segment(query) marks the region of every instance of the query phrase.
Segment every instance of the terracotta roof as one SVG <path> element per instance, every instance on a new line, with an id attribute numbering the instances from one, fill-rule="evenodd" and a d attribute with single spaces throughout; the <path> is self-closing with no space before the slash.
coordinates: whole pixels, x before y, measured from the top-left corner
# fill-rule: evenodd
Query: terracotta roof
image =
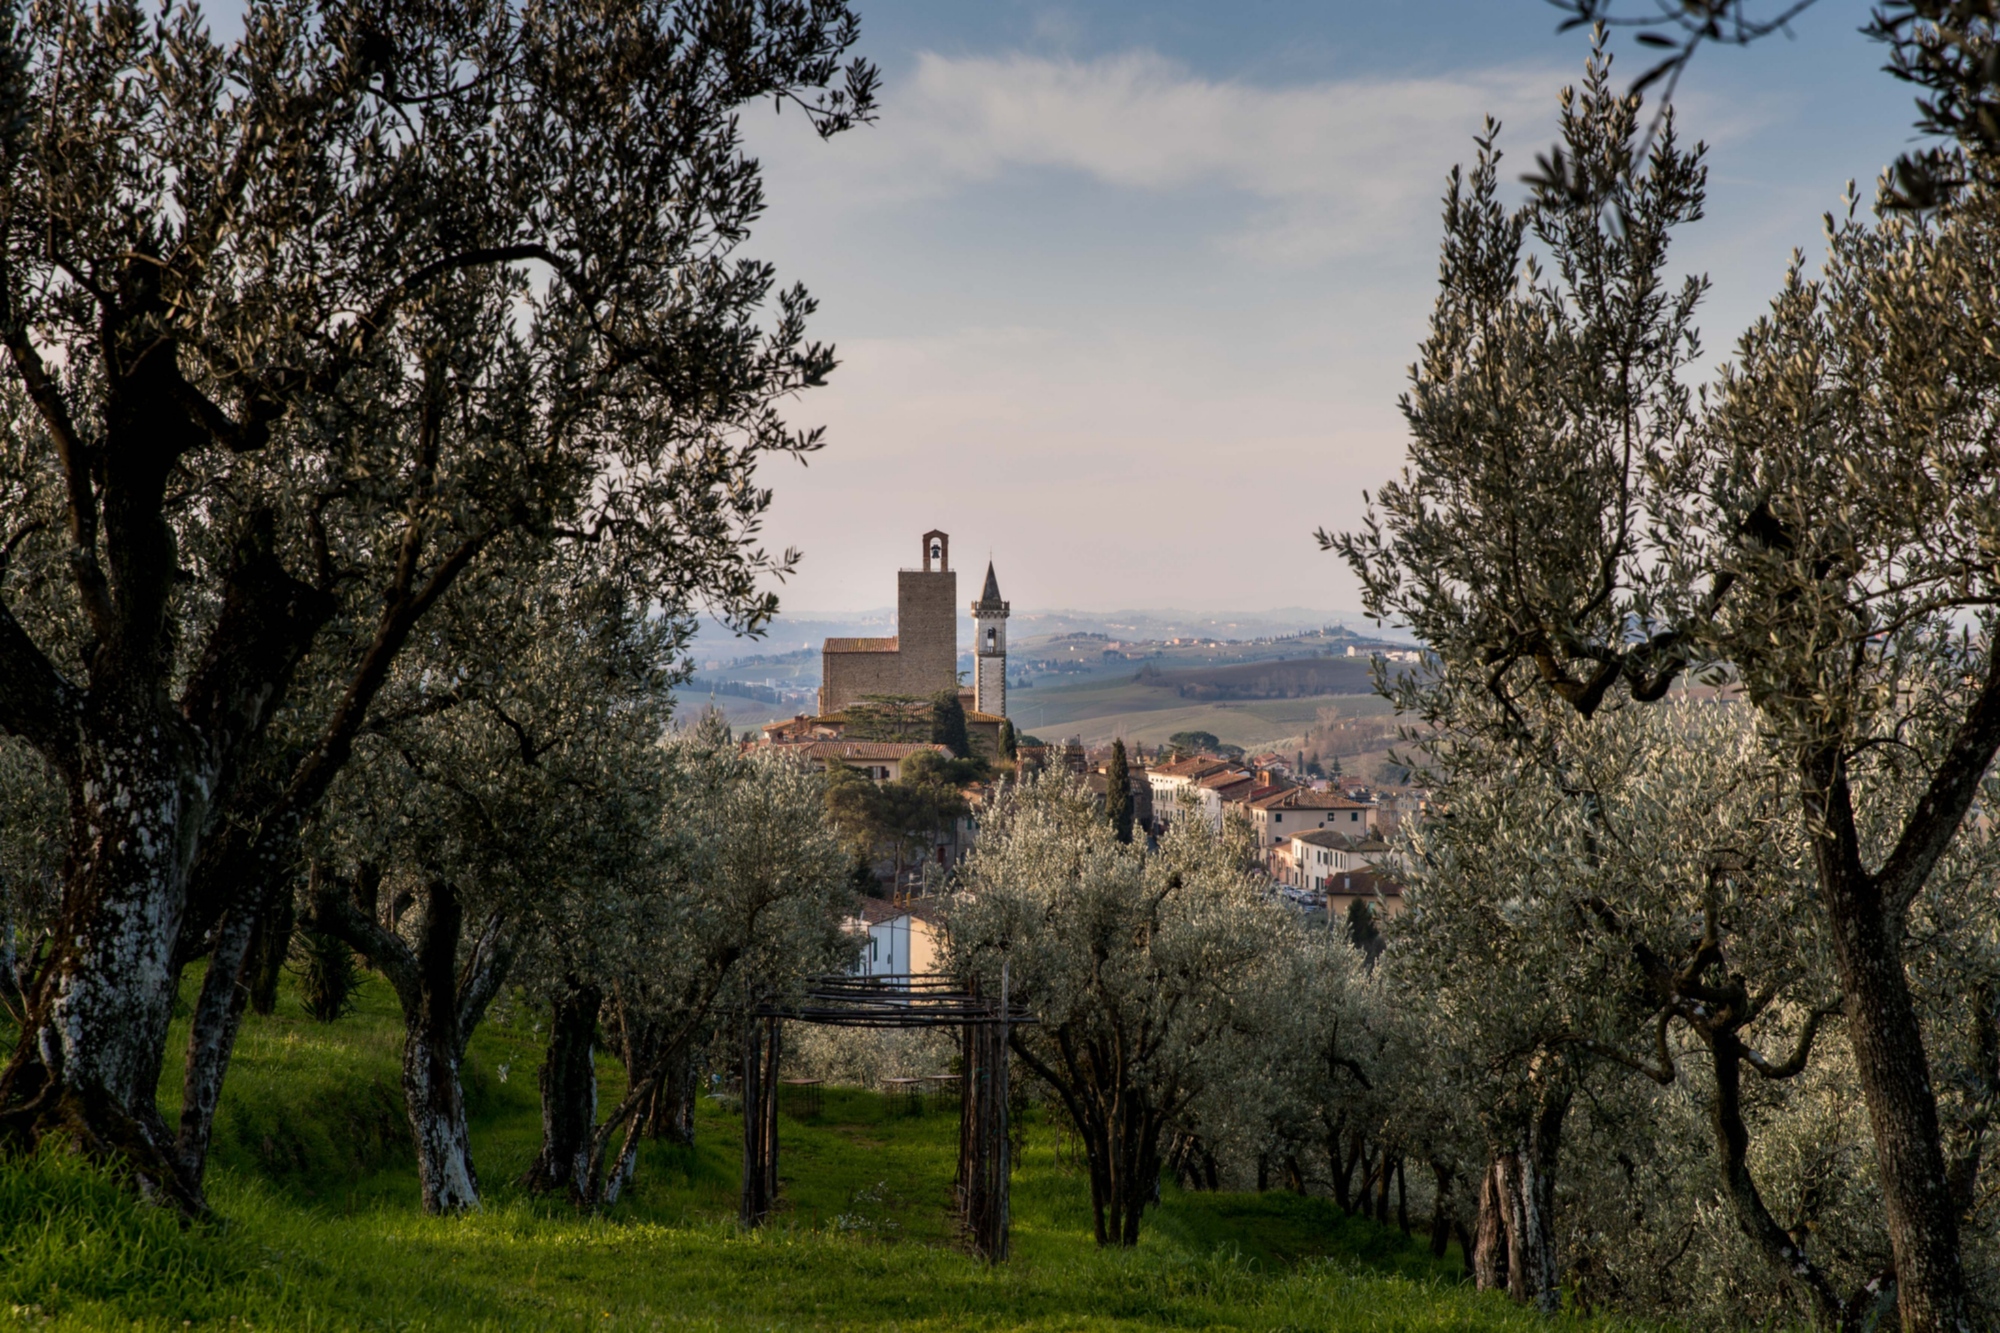
<path id="1" fill-rule="evenodd" d="M 901 904 L 880 898 L 864 897 L 859 900 L 855 916 L 870 926 L 881 924 L 907 916 L 928 924 L 937 924 L 940 916 L 935 899 L 913 899 Z"/>
<path id="2" fill-rule="evenodd" d="M 893 636 L 885 638 L 828 638 L 824 641 L 823 653 L 898 652 L 899 639 Z"/>
<path id="3" fill-rule="evenodd" d="M 1288 787 L 1259 798 L 1256 803 L 1259 809 L 1359 810 L 1375 808 L 1366 803 L 1352 801 L 1344 797 L 1300 787 Z"/>
<path id="4" fill-rule="evenodd" d="M 1003 716 L 995 714 L 989 714 L 970 709 L 966 709 L 965 718 L 968 723 L 991 723 L 996 725 L 1006 720 Z"/>
<path id="5" fill-rule="evenodd" d="M 1405 889 L 1400 883 L 1371 870 L 1354 870 L 1330 876 L 1324 890 L 1331 895 L 1350 896 L 1372 895 L 1387 898 L 1401 897 Z"/>
<path id="6" fill-rule="evenodd" d="M 1357 839 L 1333 830 L 1320 829 L 1294 835 L 1291 840 L 1315 846 L 1354 851 L 1375 850 L 1365 844 L 1380 840 Z M 1381 843 L 1380 848 L 1386 851 L 1387 843 Z"/>
<path id="7" fill-rule="evenodd" d="M 1193 756 L 1162 764 L 1156 764 L 1148 771 L 1164 776 L 1194 778 L 1232 768 L 1228 762 L 1205 756 Z"/>
<path id="8" fill-rule="evenodd" d="M 948 747 L 933 743 L 854 741 L 828 739 L 802 742 L 786 747 L 790 751 L 803 753 L 814 760 L 829 761 L 900 761 L 916 753 L 927 751 L 950 755 Z"/>

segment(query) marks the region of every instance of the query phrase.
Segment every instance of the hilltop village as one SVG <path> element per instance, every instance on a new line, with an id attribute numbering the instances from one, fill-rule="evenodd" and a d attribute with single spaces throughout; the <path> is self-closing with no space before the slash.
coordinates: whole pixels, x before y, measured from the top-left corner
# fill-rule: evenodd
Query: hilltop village
<path id="1" fill-rule="evenodd" d="M 922 535 L 919 564 L 898 572 L 895 635 L 824 638 L 812 708 L 744 731 L 744 747 L 791 753 L 834 772 L 832 812 L 857 850 L 853 881 L 864 897 L 852 929 L 869 937 L 860 970 L 875 975 L 923 975 L 939 957 L 932 895 L 940 879 L 976 846 L 982 817 L 1005 784 L 1050 769 L 1076 777 L 1133 838 L 1153 842 L 1177 819 L 1200 819 L 1216 830 L 1235 820 L 1254 838 L 1267 890 L 1310 921 L 1346 929 L 1364 946 L 1375 938 L 1374 921 L 1401 912 L 1404 899 L 1390 840 L 1400 822 L 1421 816 L 1429 793 L 1406 783 L 1342 775 L 1340 762 L 1273 747 L 1254 752 L 1196 730 L 1155 743 L 1088 743 L 1080 733 L 1049 741 L 1017 728 L 1009 713 L 1008 623 L 1013 612 L 989 560 L 976 598 L 967 604 L 974 630 L 969 671 L 960 667 L 957 571 L 951 566 L 949 534 L 937 529 Z M 1183 635 L 1160 644 L 1099 637 L 1099 659 L 1143 662 L 1135 681 L 1158 680 L 1160 648 L 1220 650 L 1230 645 L 1219 639 Z M 1350 642 L 1332 661 L 1414 659 L 1406 649 Z M 1265 680 L 1302 671 L 1282 659 L 1255 667 Z M 1220 693 L 1230 687 L 1197 681 L 1193 690 Z"/>

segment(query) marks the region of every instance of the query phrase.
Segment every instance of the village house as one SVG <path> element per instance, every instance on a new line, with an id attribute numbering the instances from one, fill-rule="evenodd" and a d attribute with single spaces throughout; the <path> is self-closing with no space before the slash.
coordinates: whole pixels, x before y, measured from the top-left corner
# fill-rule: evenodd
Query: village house
<path id="1" fill-rule="evenodd" d="M 1379 871 L 1364 869 L 1341 873 L 1331 878 L 1325 887 L 1327 908 L 1332 922 L 1344 921 L 1354 902 L 1364 902 L 1378 920 L 1398 916 L 1405 910 L 1404 889 L 1403 885 Z"/>
<path id="2" fill-rule="evenodd" d="M 784 753 L 801 757 L 824 766 L 840 765 L 860 773 L 879 784 L 899 779 L 902 763 L 913 755 L 924 752 L 936 753 L 943 758 L 951 758 L 950 750 L 941 744 L 903 742 L 851 741 L 840 739 L 819 739 L 785 743 L 776 747 Z"/>
<path id="3" fill-rule="evenodd" d="M 1188 816 L 1205 819 L 1211 828 L 1218 831 L 1222 828 L 1225 808 L 1232 803 L 1238 803 L 1269 788 L 1267 780 L 1238 766 L 1231 766 L 1196 780 L 1181 798 L 1183 813 Z"/>
<path id="4" fill-rule="evenodd" d="M 1275 787 L 1271 790 L 1250 796 L 1242 803 L 1260 849 L 1270 851 L 1297 834 L 1315 830 L 1332 830 L 1353 836 L 1374 832 L 1377 826 L 1377 807 L 1341 796 L 1297 786 Z"/>
<path id="5" fill-rule="evenodd" d="M 1328 829 L 1318 829 L 1295 835 L 1272 851 L 1272 876 L 1281 882 L 1303 890 L 1322 891 L 1337 875 L 1384 866 L 1391 854 L 1389 844 L 1374 836 L 1355 837 Z"/>
<path id="6" fill-rule="evenodd" d="M 849 933 L 857 937 L 858 953 L 853 975 L 888 980 L 935 975 L 942 956 L 941 924 L 933 902 L 921 899 L 898 903 L 876 898 L 862 898 L 857 913 L 846 922 Z"/>
<path id="7" fill-rule="evenodd" d="M 1233 772 L 1241 776 L 1249 775 L 1241 767 L 1211 756 L 1193 756 L 1151 766 L 1146 773 L 1152 796 L 1152 807 L 1157 827 L 1163 829 L 1177 817 L 1184 797 L 1191 793 L 1196 782 L 1219 773 Z"/>

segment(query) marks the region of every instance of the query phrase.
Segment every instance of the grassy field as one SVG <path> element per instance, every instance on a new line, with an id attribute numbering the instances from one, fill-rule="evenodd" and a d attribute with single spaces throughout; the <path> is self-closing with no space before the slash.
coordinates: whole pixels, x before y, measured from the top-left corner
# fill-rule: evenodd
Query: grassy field
<path id="1" fill-rule="evenodd" d="M 675 716 L 677 720 L 692 721 L 712 706 L 723 713 L 732 730 L 738 733 L 758 728 L 770 722 L 788 719 L 801 711 L 812 712 L 810 707 L 799 708 L 755 700 L 735 695 L 681 690 L 675 692 Z"/>
<path id="2" fill-rule="evenodd" d="M 1033 1123 L 1015 1181 L 1015 1261 L 989 1269 L 952 1248 L 948 1211 L 956 1115 L 944 1110 L 913 1118 L 868 1092 L 830 1090 L 819 1116 L 781 1120 L 784 1209 L 774 1225 L 747 1235 L 734 1226 L 739 1123 L 717 1105 L 703 1108 L 695 1150 L 647 1147 L 634 1191 L 609 1217 L 585 1218 L 514 1188 L 537 1143 L 536 1043 L 530 1014 L 504 1014 L 475 1039 L 468 1066 L 475 1152 L 488 1206 L 470 1218 L 422 1218 L 395 1086 L 398 1030 L 384 984 L 369 982 L 359 1012 L 331 1027 L 306 1022 L 288 997 L 275 1017 L 249 1019 L 220 1117 L 211 1189 L 217 1220 L 190 1227 L 130 1199 L 103 1177 L 59 1156 L 0 1163 L 0 1327 L 71 1329 L 259 1328 L 308 1330 L 1215 1329 L 1474 1330 L 1628 1327 L 1600 1320 L 1546 1322 L 1459 1284 L 1455 1263 L 1439 1264 L 1395 1231 L 1341 1216 L 1328 1201 L 1281 1195 L 1184 1195 L 1170 1189 L 1135 1252 L 1100 1252 L 1090 1243 L 1086 1185 L 1074 1168 L 1059 1164 L 1049 1127 Z M 606 1100 L 617 1094 L 615 1067 L 606 1067 Z"/>
<path id="3" fill-rule="evenodd" d="M 1313 724 L 1322 708 L 1336 708 L 1351 716 L 1371 716 L 1388 711 L 1388 702 L 1372 694 L 1332 695 L 1276 700 L 1200 702 L 1183 699 L 1175 691 L 1137 683 L 1127 674 L 1112 678 L 1099 677 L 1068 684 L 1043 684 L 1009 693 L 1009 714 L 1019 728 L 1050 740 L 1081 734 L 1086 744 L 1107 744 L 1114 736 L 1152 746 L 1183 730 L 1209 731 L 1223 741 L 1253 748 L 1302 734 Z"/>

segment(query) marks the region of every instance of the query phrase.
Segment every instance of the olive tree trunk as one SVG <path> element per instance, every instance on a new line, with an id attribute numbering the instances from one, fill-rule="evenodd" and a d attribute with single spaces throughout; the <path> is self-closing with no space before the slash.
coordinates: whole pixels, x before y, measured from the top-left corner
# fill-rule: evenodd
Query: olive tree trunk
<path id="1" fill-rule="evenodd" d="M 544 1139 L 538 1154 L 521 1181 L 532 1192 L 566 1191 L 580 1204 L 589 1174 L 591 1141 L 597 1115 L 597 1087 L 594 1059 L 602 992 L 595 986 L 572 984 L 562 991 L 553 1005 L 548 1040 L 539 1078 Z"/>
<path id="2" fill-rule="evenodd" d="M 463 905 L 454 887 L 436 880 L 425 887 L 414 948 L 378 923 L 350 897 L 344 898 L 325 886 L 313 897 L 306 923 L 312 928 L 340 937 L 382 971 L 396 991 L 405 1023 L 402 1086 L 415 1145 L 424 1210 L 436 1214 L 466 1211 L 480 1205 L 477 1177 L 471 1156 L 461 1073 L 466 1044 L 504 982 L 515 951 L 509 923 L 497 913 L 487 920 L 476 939 L 466 943 Z"/>

